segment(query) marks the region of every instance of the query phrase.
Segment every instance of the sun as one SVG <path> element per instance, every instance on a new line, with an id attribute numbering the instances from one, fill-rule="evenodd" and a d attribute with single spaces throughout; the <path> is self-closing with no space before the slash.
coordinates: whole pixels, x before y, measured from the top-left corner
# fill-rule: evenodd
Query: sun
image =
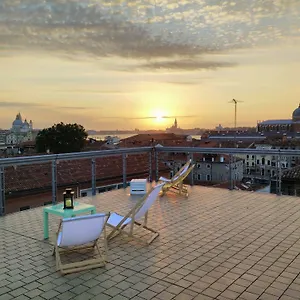
<path id="1" fill-rule="evenodd" d="M 159 111 L 155 113 L 155 117 L 157 122 L 161 122 L 163 120 L 163 116 L 164 116 L 162 112 Z"/>

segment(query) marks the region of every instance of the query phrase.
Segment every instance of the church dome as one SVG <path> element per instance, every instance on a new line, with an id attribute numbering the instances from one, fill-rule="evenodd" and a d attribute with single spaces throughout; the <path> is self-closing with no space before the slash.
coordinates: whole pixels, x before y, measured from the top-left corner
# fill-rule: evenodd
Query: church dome
<path id="1" fill-rule="evenodd" d="M 297 109 L 295 109 L 292 115 L 293 121 L 295 119 L 300 120 L 300 103 L 299 106 Z"/>
<path id="2" fill-rule="evenodd" d="M 14 130 L 19 131 L 20 129 L 23 125 L 22 118 L 20 113 L 19 112 L 16 116 L 16 119 L 13 121 L 12 126 L 12 130 Z"/>
<path id="3" fill-rule="evenodd" d="M 23 124 L 23 122 L 19 119 L 15 119 L 17 120 L 13 120 L 15 121 L 11 124 L 14 126 L 22 126 Z"/>

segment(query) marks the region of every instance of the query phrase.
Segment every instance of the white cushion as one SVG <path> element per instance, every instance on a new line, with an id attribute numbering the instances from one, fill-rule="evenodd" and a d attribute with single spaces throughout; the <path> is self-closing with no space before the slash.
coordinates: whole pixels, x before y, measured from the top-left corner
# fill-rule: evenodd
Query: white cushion
<path id="1" fill-rule="evenodd" d="M 107 216 L 106 214 L 94 214 L 88 215 L 64 219 L 62 221 L 61 232 L 58 234 L 57 245 L 61 247 L 73 246 L 77 246 L 86 244 L 94 241 L 98 239 L 104 227 Z"/>
<path id="2" fill-rule="evenodd" d="M 107 224 L 108 224 L 115 227 L 121 222 L 124 217 L 125 216 L 122 216 L 116 213 L 112 213 L 109 218 L 107 222 Z M 127 218 L 122 224 L 123 225 L 125 225 L 131 222 L 131 218 Z"/>
<path id="3" fill-rule="evenodd" d="M 158 179 L 161 181 L 167 182 L 171 182 L 171 179 L 168 179 L 162 176 Z"/>

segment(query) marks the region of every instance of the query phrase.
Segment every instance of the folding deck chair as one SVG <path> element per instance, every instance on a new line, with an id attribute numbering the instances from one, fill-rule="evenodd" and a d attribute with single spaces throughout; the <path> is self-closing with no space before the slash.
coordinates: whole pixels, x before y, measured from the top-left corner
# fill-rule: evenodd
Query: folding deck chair
<path id="1" fill-rule="evenodd" d="M 63 219 L 60 224 L 58 229 L 56 243 L 54 250 L 56 258 L 56 264 L 57 270 L 64 274 L 105 266 L 106 262 L 107 252 L 106 224 L 110 214 L 101 213 L 103 214 L 96 214 Z M 61 260 L 61 253 L 64 252 L 76 251 L 85 249 L 96 249 L 97 258 L 86 259 L 82 261 L 63 264 Z M 100 250 L 97 242 L 103 232 L 104 246 L 104 254 Z"/>
<path id="2" fill-rule="evenodd" d="M 147 224 L 148 211 L 157 198 L 164 184 L 164 183 L 156 186 L 140 200 L 138 202 L 130 211 L 127 215 L 123 216 L 116 213 L 111 213 L 111 214 L 107 222 L 107 225 L 113 228 L 112 232 L 108 236 L 108 240 L 109 240 L 115 237 L 120 233 L 125 234 L 136 239 L 140 239 L 134 235 L 134 225 L 138 225 L 139 227 L 147 230 L 153 233 L 151 238 L 147 242 L 149 245 L 159 234 L 158 232 L 148 227 Z M 129 230 L 125 230 L 125 228 L 128 224 L 130 226 Z M 139 223 L 138 220 L 142 219 L 144 217 L 143 223 Z"/>
<path id="3" fill-rule="evenodd" d="M 168 179 L 164 177 L 161 177 L 158 179 L 166 184 L 163 186 L 161 196 L 162 196 L 168 191 L 169 191 L 175 192 L 181 195 L 186 195 L 184 196 L 188 197 L 188 190 L 187 186 L 183 184 L 184 179 L 188 176 L 193 169 L 195 165 L 189 165 L 191 164 L 191 160 L 190 160 L 170 179 Z"/>
<path id="4" fill-rule="evenodd" d="M 191 159 L 187 161 L 179 170 L 171 179 L 166 178 L 162 176 L 159 178 L 159 182 L 160 181 L 167 183 L 174 181 L 181 175 L 188 170 L 189 167 L 191 163 Z"/>

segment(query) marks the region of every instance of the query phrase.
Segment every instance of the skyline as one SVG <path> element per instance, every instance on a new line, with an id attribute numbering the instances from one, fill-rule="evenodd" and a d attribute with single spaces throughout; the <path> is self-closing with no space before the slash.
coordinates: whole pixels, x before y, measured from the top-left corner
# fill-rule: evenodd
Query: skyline
<path id="1" fill-rule="evenodd" d="M 177 117 L 181 128 L 213 128 L 220 123 L 226 128 L 234 125 L 234 105 L 228 102 L 233 98 L 244 101 L 238 104 L 237 126 L 255 126 L 257 120 L 289 118 L 300 101 L 300 89 L 297 84 L 300 73 L 300 3 L 295 0 L 255 0 L 251 2 L 244 0 L 233 2 L 200 0 L 175 2 L 168 0 L 109 1 L 48 1 L 30 0 L 23 4 L 7 0 L 0 3 L 0 63 L 2 67 L 0 71 L 0 128 L 9 127 L 19 110 L 24 118 L 32 119 L 36 128 L 48 127 L 61 121 L 65 123 L 80 123 L 87 129 L 105 130 L 110 129 L 128 130 L 136 128 L 142 129 L 164 129 L 172 125 L 173 118 L 159 118 L 163 116 Z"/>

